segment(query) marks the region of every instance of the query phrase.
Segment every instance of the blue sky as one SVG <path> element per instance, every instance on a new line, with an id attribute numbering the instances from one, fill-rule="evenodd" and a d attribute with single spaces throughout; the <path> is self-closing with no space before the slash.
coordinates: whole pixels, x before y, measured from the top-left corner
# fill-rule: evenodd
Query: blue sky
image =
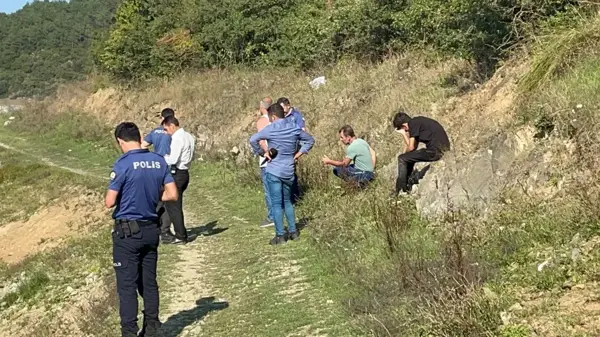
<path id="1" fill-rule="evenodd" d="M 0 12 L 9 13 L 15 12 L 17 10 L 23 7 L 29 0 L 0 0 Z"/>

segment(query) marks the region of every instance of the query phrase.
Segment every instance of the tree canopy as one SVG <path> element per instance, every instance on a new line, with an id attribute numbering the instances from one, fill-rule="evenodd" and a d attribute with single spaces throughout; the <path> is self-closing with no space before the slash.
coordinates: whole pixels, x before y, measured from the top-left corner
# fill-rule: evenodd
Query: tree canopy
<path id="1" fill-rule="evenodd" d="M 10 15 L 0 13 L 0 97 L 11 95 L 19 96 L 43 95 L 52 91 L 59 83 L 83 78 L 90 70 L 92 65 L 90 51 L 94 38 L 99 38 L 103 31 L 107 30 L 111 23 L 119 0 L 71 0 L 70 2 L 60 1 L 38 1 L 28 4 L 22 9 Z"/>
<path id="2" fill-rule="evenodd" d="M 213 67 L 226 67 L 234 64 L 296 67 L 303 69 L 334 63 L 346 57 L 375 62 L 390 54 L 412 49 L 426 48 L 442 55 L 451 55 L 473 60 L 485 70 L 493 70 L 495 63 L 503 57 L 507 49 L 522 39 L 523 33 L 580 5 L 579 0 L 219 0 L 72 0 L 70 1 L 37 1 L 10 15 L 0 15 L 0 95 L 39 95 L 49 93 L 61 82 L 81 79 L 92 70 L 97 70 L 118 81 L 134 81 L 157 76 L 172 76 L 186 69 L 203 69 Z"/>

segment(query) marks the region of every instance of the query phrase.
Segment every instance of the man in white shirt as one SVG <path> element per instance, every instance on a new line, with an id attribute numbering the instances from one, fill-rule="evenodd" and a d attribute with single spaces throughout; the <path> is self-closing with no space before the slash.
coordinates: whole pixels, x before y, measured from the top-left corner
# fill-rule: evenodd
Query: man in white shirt
<path id="1" fill-rule="evenodd" d="M 189 182 L 189 169 L 193 158 L 195 146 L 195 138 L 179 126 L 179 121 L 173 116 L 169 116 L 163 120 L 162 124 L 167 134 L 171 135 L 171 142 L 170 153 L 165 156 L 165 160 L 175 181 L 179 195 L 177 201 L 170 201 L 164 203 L 166 211 L 161 220 L 161 239 L 163 243 L 183 244 L 191 241 L 195 238 L 187 234 L 186 228 L 184 223 L 183 204 L 183 193 L 187 189 Z M 173 235 L 170 231 L 171 221 L 174 228 L 175 234 Z"/>

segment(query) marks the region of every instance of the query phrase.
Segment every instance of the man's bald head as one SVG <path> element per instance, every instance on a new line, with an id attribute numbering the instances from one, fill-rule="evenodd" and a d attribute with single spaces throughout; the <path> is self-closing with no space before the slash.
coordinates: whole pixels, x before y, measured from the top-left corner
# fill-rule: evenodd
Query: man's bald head
<path id="1" fill-rule="evenodd" d="M 267 114 L 267 109 L 271 106 L 273 102 L 271 98 L 267 96 L 261 100 L 259 109 L 262 115 L 263 113 L 263 115 Z"/>

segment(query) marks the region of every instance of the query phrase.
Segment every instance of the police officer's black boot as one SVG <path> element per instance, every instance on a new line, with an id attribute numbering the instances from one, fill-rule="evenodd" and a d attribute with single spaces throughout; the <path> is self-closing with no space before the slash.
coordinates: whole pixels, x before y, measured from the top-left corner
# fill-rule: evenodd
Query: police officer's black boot
<path id="1" fill-rule="evenodd" d="M 124 337 L 138 337 L 136 333 L 135 332 L 127 331 L 122 329 L 122 333 L 121 336 Z"/>
<path id="2" fill-rule="evenodd" d="M 161 326 L 161 322 L 154 320 L 144 320 L 142 329 L 138 337 L 156 337 L 158 336 L 158 332 Z"/>

